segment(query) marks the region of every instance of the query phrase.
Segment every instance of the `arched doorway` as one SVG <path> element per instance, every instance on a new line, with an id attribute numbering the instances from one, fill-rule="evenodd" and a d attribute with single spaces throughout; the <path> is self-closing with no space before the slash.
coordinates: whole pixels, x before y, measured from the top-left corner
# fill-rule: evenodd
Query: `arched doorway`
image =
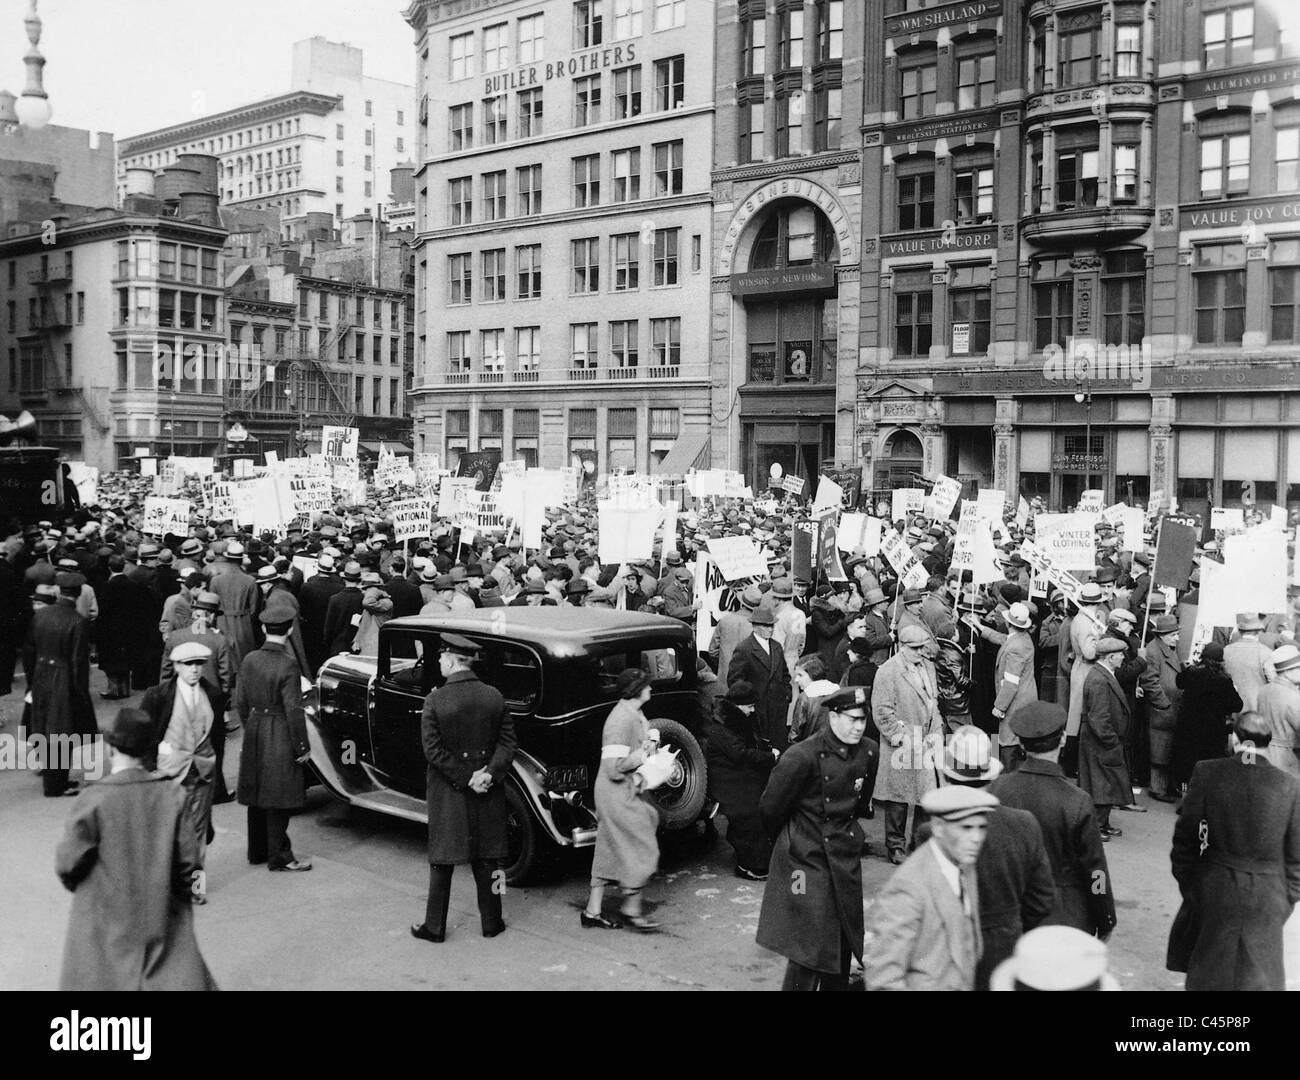
<path id="1" fill-rule="evenodd" d="M 875 486 L 879 489 L 888 489 L 917 486 L 915 477 L 922 476 L 924 469 L 924 450 L 920 440 L 911 430 L 899 428 L 887 438 L 883 453 L 877 465 Z"/>

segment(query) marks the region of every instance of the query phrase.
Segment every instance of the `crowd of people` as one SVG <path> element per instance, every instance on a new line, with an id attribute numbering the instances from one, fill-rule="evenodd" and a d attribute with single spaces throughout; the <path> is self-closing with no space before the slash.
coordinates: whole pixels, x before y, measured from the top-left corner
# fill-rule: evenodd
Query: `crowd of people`
<path id="1" fill-rule="evenodd" d="M 1241 612 L 1190 660 L 1185 644 L 1196 617 L 1198 570 L 1182 595 L 1152 586 L 1150 543 L 1127 544 L 1099 517 L 1095 568 L 1072 599 L 1052 584 L 1035 580 L 1019 550 L 1034 524 L 1006 520 L 999 582 L 973 587 L 969 572 L 950 570 L 957 523 L 913 514 L 890 524 L 929 575 L 924 588 L 903 587 L 884 557 L 845 551 L 843 581 L 816 567 L 797 578 L 793 536 L 809 515 L 796 499 L 702 500 L 651 560 L 602 565 L 593 494 L 549 513 L 541 549 L 523 550 L 517 535 L 464 537 L 450 522 L 436 522 L 427 538 L 397 544 L 383 494 L 279 533 L 260 533 L 196 512 L 187 535 L 148 536 L 141 531 L 146 479 L 105 477 L 99 503 L 39 522 L 9 522 L 0 550 L 0 695 L 9 692 L 21 656 L 29 736 L 98 732 L 89 672 L 98 663 L 109 702 L 145 690 L 139 710 L 123 709 L 110 724 L 141 773 L 171 784 L 186 831 L 187 902 L 205 902 L 202 865 L 213 805 L 236 797 L 249 808 L 249 860 L 277 870 L 310 870 L 287 839 L 288 812 L 303 804 L 307 739 L 301 690 L 330 655 L 376 653 L 379 629 L 389 618 L 509 605 L 576 605 L 647 611 L 695 624 L 707 598 L 695 595 L 695 558 L 718 538 L 749 535 L 765 552 L 769 574 L 729 585 L 698 662 L 710 714 L 706 742 L 710 794 L 719 802 L 738 877 L 766 883 L 757 940 L 788 958 L 788 989 L 846 987 L 857 959 L 866 988 L 1109 989 L 1103 943 L 1116 926 L 1115 895 L 1104 846 L 1123 837 L 1118 814 L 1147 812 L 1146 800 L 1182 803 L 1172 862 L 1185 903 L 1170 946 L 1170 964 L 1188 972 L 1188 987 L 1280 987 L 1282 925 L 1300 894 L 1300 659 L 1293 588 L 1288 612 Z M 650 693 L 648 676 L 630 681 L 608 723 L 595 796 L 602 823 L 583 926 L 655 930 L 639 899 L 656 866 L 655 817 L 642 764 L 656 749 L 637 705 Z M 441 941 L 452 864 L 474 862 L 486 936 L 505 928 L 490 880 L 497 843 L 473 851 L 436 833 L 431 817 L 429 912 L 412 934 Z M 481 767 L 428 797 L 500 799 L 502 725 L 496 719 Z M 885 858 L 898 869 L 864 916 L 860 859 L 869 852 L 860 821 L 882 816 Z M 225 733 L 244 726 L 237 792 L 222 780 Z M 77 793 L 67 769 L 42 770 L 47 797 Z M 433 777 L 437 759 L 437 704 L 425 704 L 425 744 Z M 71 888 L 87 864 L 60 849 L 60 871 Z M 625 886 L 620 914 L 602 912 L 603 889 Z M 1213 917 L 1227 897 L 1249 909 L 1232 921 Z M 473 667 L 470 642 L 446 676 Z M 1206 540 L 1194 561 L 1218 559 L 1218 542 Z M 1226 769 L 1254 769 L 1243 781 Z"/>

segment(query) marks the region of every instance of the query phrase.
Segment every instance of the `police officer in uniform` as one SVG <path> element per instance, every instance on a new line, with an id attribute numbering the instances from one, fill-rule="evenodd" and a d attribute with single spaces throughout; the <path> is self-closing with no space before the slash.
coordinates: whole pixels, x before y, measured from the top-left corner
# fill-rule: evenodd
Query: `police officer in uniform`
<path id="1" fill-rule="evenodd" d="M 863 836 L 857 821 L 859 805 L 870 797 L 879 746 L 865 735 L 870 692 L 862 687 L 844 687 L 823 698 L 818 705 L 825 715 L 814 735 L 793 745 L 776 763 L 759 803 L 763 824 L 774 843 L 757 934 L 757 943 L 787 957 L 789 961 L 783 986 L 784 990 L 846 989 L 851 955 L 861 958 L 864 932 L 861 863 Z"/>
<path id="2" fill-rule="evenodd" d="M 458 634 L 442 633 L 439 664 L 446 683 L 425 697 L 422 718 L 422 736 L 427 768 L 429 891 L 424 922 L 410 927 L 413 937 L 436 943 L 444 942 L 454 866 L 469 862 L 474 875 L 483 937 L 495 937 L 504 930 L 501 896 L 505 882 L 501 862 L 507 857 L 507 806 L 503 784 L 517 747 L 512 720 L 499 691 L 482 683 L 470 668 L 478 653 L 478 645 Z"/>
<path id="3" fill-rule="evenodd" d="M 244 727 L 237 792 L 238 801 L 248 807 L 248 861 L 254 865 L 265 863 L 271 871 L 306 871 L 312 868 L 310 860 L 295 857 L 287 832 L 289 812 L 305 805 L 305 780 L 302 766 L 310 756 L 302 697 L 300 666 L 286 643 L 297 611 L 284 596 L 274 595 L 259 615 L 266 637 L 264 646 L 245 655 L 237 676 L 235 705 Z"/>

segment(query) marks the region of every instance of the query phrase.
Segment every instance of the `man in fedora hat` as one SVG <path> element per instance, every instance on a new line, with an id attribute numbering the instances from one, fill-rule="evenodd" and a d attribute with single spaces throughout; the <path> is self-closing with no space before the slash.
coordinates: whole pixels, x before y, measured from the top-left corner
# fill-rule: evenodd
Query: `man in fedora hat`
<path id="1" fill-rule="evenodd" d="M 337 574 L 335 560 L 332 556 L 322 552 L 317 558 L 317 573 L 305 581 L 299 592 L 300 623 L 309 669 L 304 673 L 309 679 L 315 676 L 326 656 L 324 630 L 329 600 L 345 586 Z"/>
<path id="2" fill-rule="evenodd" d="M 264 608 L 273 596 L 287 600 L 296 613 L 288 641 L 291 651 L 297 660 L 305 677 L 310 677 L 309 667 L 301 625 L 301 611 L 299 603 L 289 586 L 284 569 L 274 564 L 268 564 L 259 568 L 256 573 L 256 581 L 261 597 L 259 606 Z"/>
<path id="3" fill-rule="evenodd" d="M 1269 681 L 1272 675 L 1270 662 L 1271 650 L 1261 642 L 1260 636 L 1266 625 L 1257 612 L 1237 614 L 1236 620 L 1238 636 L 1224 648 L 1224 667 L 1231 678 L 1243 703 L 1243 711 L 1256 711 L 1258 693 Z"/>
<path id="4" fill-rule="evenodd" d="M 708 654 L 719 675 L 725 680 L 735 648 L 752 633 L 751 614 L 759 605 L 764 597 L 756 585 L 747 585 L 739 595 L 739 609 L 727 611 L 720 616 L 713 632 L 713 636 L 708 648 Z"/>
<path id="5" fill-rule="evenodd" d="M 1270 658 L 1274 674 L 1274 679 L 1259 691 L 1257 699 L 1257 710 L 1269 724 L 1271 736 L 1267 749 L 1269 760 L 1282 771 L 1300 778 L 1300 761 L 1296 755 L 1296 747 L 1300 739 L 1300 650 L 1293 644 L 1286 644 L 1273 651 Z"/>
<path id="6" fill-rule="evenodd" d="M 871 716 L 881 735 L 882 758 L 872 794 L 874 802 L 885 810 L 885 843 L 891 863 L 902 864 L 908 844 L 906 824 L 909 810 L 913 812 L 912 847 L 916 844 L 918 830 L 926 817 L 919 806 L 925 793 L 937 785 L 935 753 L 942 744 L 942 721 L 938 705 L 937 675 L 925 652 L 932 639 L 927 628 L 910 624 L 899 631 L 898 652 L 877 670 L 872 688 Z"/>
<path id="7" fill-rule="evenodd" d="M 772 639 L 780 649 L 785 662 L 788 674 L 792 677 L 795 664 L 803 654 L 807 633 L 807 617 L 795 602 L 795 585 L 791 578 L 783 575 L 774 581 L 768 599 L 774 606 L 775 623 Z"/>
<path id="8" fill-rule="evenodd" d="M 237 676 L 235 705 L 245 729 L 241 750 L 237 799 L 248 808 L 248 861 L 254 865 L 266 864 L 271 871 L 310 871 L 311 861 L 295 857 L 287 832 L 289 813 L 305 804 L 305 778 L 302 766 L 310 756 L 302 694 L 302 673 L 286 642 L 296 613 L 283 596 L 275 595 L 259 615 L 265 634 L 265 644 L 245 657 Z"/>
<path id="9" fill-rule="evenodd" d="M 204 990 L 217 988 L 200 954 L 193 929 L 192 885 L 198 864 L 194 833 L 184 822 L 184 797 L 166 777 L 147 768 L 157 748 L 156 726 L 148 713 L 137 709 L 121 709 L 104 735 L 112 753 L 111 774 L 85 791 L 76 801 L 55 856 L 56 874 L 73 895 L 60 979 L 60 990 Z"/>
<path id="10" fill-rule="evenodd" d="M 783 752 L 788 742 L 788 710 L 792 697 L 791 677 L 783 654 L 774 638 L 774 629 L 777 617 L 770 601 L 765 598 L 750 615 L 751 634 L 736 646 L 726 671 L 726 681 L 729 689 L 741 682 L 750 683 L 757 695 L 756 725 L 759 735 L 773 748 Z"/>
<path id="11" fill-rule="evenodd" d="M 226 546 L 223 556 L 213 566 L 208 589 L 220 598 L 221 614 L 218 619 L 218 628 L 229 644 L 234 662 L 238 668 L 244 658 L 256 648 L 255 620 L 258 610 L 260 598 L 255 580 L 243 570 L 241 564 L 246 552 L 242 544 L 232 540 Z"/>
<path id="12" fill-rule="evenodd" d="M 1173 742 L 1179 704 L 1183 692 L 1177 681 L 1184 666 L 1178 652 L 1179 626 L 1177 617 L 1166 613 L 1157 617 L 1152 624 L 1153 637 L 1144 647 L 1146 666 L 1139 676 L 1139 685 L 1145 710 L 1150 758 L 1150 798 L 1162 802 L 1176 802 L 1170 775 Z"/>
<path id="13" fill-rule="evenodd" d="M 1230 738 L 1232 757 L 1198 762 L 1194 769 L 1174 830 L 1170 862 L 1184 901 L 1171 930 L 1166 966 L 1187 973 L 1186 990 L 1285 990 L 1283 927 L 1300 898 L 1300 781 L 1272 765 L 1266 751 L 1271 744 L 1270 724 L 1258 713 L 1245 711 L 1235 717 Z"/>
<path id="14" fill-rule="evenodd" d="M 1077 775 L 1079 733 L 1083 707 L 1083 688 L 1091 668 L 1097 657 L 1096 644 L 1104 632 L 1105 622 L 1101 612 L 1102 590 L 1094 581 L 1081 586 L 1078 597 L 1078 609 L 1070 622 L 1069 647 L 1063 656 L 1063 662 L 1069 665 L 1069 677 L 1066 702 L 1067 706 L 1066 740 L 1061 763 L 1066 775 Z"/>
<path id="15" fill-rule="evenodd" d="M 995 663 L 993 717 L 998 720 L 998 755 L 1003 767 L 1009 771 L 1017 767 L 1022 757 L 1018 739 L 1010 725 L 1009 718 L 1021 707 L 1038 700 L 1035 665 L 1035 646 L 1031 635 L 1032 617 L 1026 604 L 1017 601 L 1009 607 L 1004 617 L 1008 630 L 1007 640 L 1000 646 Z"/>
<path id="16" fill-rule="evenodd" d="M 361 618 L 364 596 L 361 588 L 362 568 L 356 561 L 348 561 L 344 566 L 342 574 L 343 588 L 332 596 L 328 603 L 324 627 L 325 653 L 330 656 L 349 652 Z"/>
<path id="17" fill-rule="evenodd" d="M 1056 890 L 1039 823 L 1030 812 L 1002 806 L 997 813 L 989 816 L 988 833 L 975 865 L 979 892 L 980 928 L 984 946 L 976 974 L 976 990 L 987 989 L 990 972 L 1009 955 L 1020 935 L 1046 921 L 1056 906 Z M 1004 767 L 994 756 L 989 735 L 971 724 L 955 731 L 945 747 L 943 770 L 947 783 L 984 788 L 997 779 Z"/>
<path id="18" fill-rule="evenodd" d="M 413 937 L 435 943 L 444 942 L 454 866 L 469 863 L 475 880 L 482 935 L 491 939 L 505 930 L 501 898 L 506 884 L 501 864 L 508 854 L 506 801 L 504 783 L 517 747 L 512 719 L 499 691 L 479 681 L 471 666 L 480 651 L 476 642 L 460 635 L 443 632 L 438 664 L 446 683 L 425 697 L 421 727 L 427 774 L 429 888 L 424 921 L 409 928 Z"/>
<path id="19" fill-rule="evenodd" d="M 817 732 L 793 746 L 777 760 L 760 800 L 760 814 L 773 845 L 756 938 L 758 944 L 788 958 L 783 990 L 846 989 L 852 956 L 862 958 L 863 920 L 861 865 L 863 834 L 857 819 L 870 794 L 870 778 L 878 758 L 879 746 L 865 735 L 868 724 L 867 703 L 861 688 L 841 688 L 820 700 L 827 719 Z"/>
<path id="20" fill-rule="evenodd" d="M 988 989 L 994 991 L 1116 991 L 1120 989 L 1118 982 L 1107 968 L 1108 949 L 1104 942 L 1070 926 L 1048 925 L 1031 930 L 1017 941 L 1013 954 L 996 967 L 990 978 Z"/>
<path id="21" fill-rule="evenodd" d="M 147 588 L 126 575 L 124 556 L 115 553 L 109 556 L 106 563 L 109 576 L 100 591 L 100 615 L 94 627 L 98 640 L 99 666 L 107 677 L 108 688 L 99 695 L 108 700 L 120 700 L 130 695 L 134 678 L 137 689 L 144 689 L 157 679 L 157 672 L 147 673 L 149 650 L 148 632 L 157 633 L 158 620 L 148 621 L 153 616 L 154 600 Z"/>
<path id="22" fill-rule="evenodd" d="M 1125 659 L 1126 643 L 1111 637 L 1103 637 L 1096 642 L 1096 661 L 1087 677 L 1082 695 L 1082 714 L 1079 749 L 1079 786 L 1090 795 L 1096 808 L 1098 827 L 1104 841 L 1121 836 L 1123 831 L 1110 825 L 1111 807 L 1132 805 L 1132 788 L 1123 753 L 1124 739 L 1131 719 L 1127 697 L 1119 683 L 1116 672 Z"/>
<path id="23" fill-rule="evenodd" d="M 927 791 L 921 803 L 931 822 L 932 834 L 891 877 L 872 904 L 868 941 L 862 957 L 866 990 L 972 990 L 975 985 L 977 965 L 982 952 L 979 897 L 975 866 L 986 837 L 989 817 L 999 807 L 999 800 L 983 789 L 955 784 Z"/>

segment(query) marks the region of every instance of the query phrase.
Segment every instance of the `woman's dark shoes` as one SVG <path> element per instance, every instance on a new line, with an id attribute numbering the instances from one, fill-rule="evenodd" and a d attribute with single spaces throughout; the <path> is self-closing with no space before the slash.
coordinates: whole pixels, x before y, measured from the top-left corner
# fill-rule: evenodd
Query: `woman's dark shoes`
<path id="1" fill-rule="evenodd" d="M 302 859 L 296 859 L 288 863 L 281 865 L 273 865 L 269 866 L 269 870 L 276 872 L 303 872 L 312 870 L 312 864 L 310 860 Z"/>
<path id="2" fill-rule="evenodd" d="M 1110 839 L 1122 837 L 1123 833 L 1121 828 L 1111 826 L 1100 829 L 1101 837 L 1104 843 Z"/>
<path id="3" fill-rule="evenodd" d="M 645 916 L 634 916 L 623 912 L 622 917 L 624 927 L 643 933 L 653 933 L 659 931 L 661 924 Z"/>
<path id="4" fill-rule="evenodd" d="M 410 927 L 410 933 L 415 938 L 433 943 L 443 943 L 445 940 L 445 934 L 441 933 L 435 933 L 427 928 L 425 924 L 417 924 Z"/>
<path id="5" fill-rule="evenodd" d="M 603 914 L 591 915 L 583 911 L 580 917 L 581 927 L 586 928 L 620 929 L 623 924 L 619 919 L 609 917 Z"/>

